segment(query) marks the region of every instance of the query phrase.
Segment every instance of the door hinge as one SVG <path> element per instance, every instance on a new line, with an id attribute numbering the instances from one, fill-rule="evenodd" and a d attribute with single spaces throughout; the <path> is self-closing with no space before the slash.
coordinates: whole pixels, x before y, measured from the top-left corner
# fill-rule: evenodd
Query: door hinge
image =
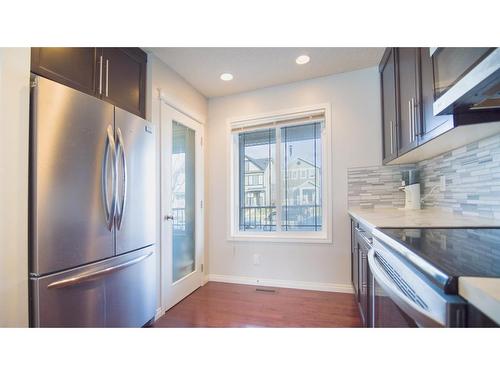
<path id="1" fill-rule="evenodd" d="M 204 272 L 204 266 L 205 265 L 201 264 L 201 272 Z"/>
<path id="2" fill-rule="evenodd" d="M 200 208 L 203 208 L 203 200 L 201 200 L 200 203 Z"/>
<path id="3" fill-rule="evenodd" d="M 200 144 L 202 148 L 203 146 L 203 137 L 200 137 Z"/>

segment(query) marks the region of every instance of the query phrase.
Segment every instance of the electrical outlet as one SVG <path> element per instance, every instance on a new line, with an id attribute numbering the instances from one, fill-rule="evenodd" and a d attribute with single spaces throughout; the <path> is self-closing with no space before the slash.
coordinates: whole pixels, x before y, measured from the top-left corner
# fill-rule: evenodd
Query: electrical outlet
<path id="1" fill-rule="evenodd" d="M 440 176 L 440 191 L 442 192 L 446 191 L 446 180 L 445 176 L 441 175 L 443 176 Z"/>
<path id="2" fill-rule="evenodd" d="M 254 254 L 253 255 L 253 264 L 256 265 L 260 265 L 260 254 L 256 254 L 258 253 Z"/>

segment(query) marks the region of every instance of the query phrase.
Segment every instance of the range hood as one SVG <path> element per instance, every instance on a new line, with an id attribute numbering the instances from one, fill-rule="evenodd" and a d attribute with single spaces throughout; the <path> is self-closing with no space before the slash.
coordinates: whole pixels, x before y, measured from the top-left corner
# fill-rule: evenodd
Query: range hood
<path id="1" fill-rule="evenodd" d="M 500 48 L 491 48 L 489 52 L 468 71 L 462 76 L 441 95 L 435 99 L 433 106 L 434 115 L 456 114 L 461 113 L 483 111 L 497 111 L 500 115 Z M 439 49 L 431 51 L 434 62 L 434 70 L 438 69 L 434 56 L 438 53 Z"/>

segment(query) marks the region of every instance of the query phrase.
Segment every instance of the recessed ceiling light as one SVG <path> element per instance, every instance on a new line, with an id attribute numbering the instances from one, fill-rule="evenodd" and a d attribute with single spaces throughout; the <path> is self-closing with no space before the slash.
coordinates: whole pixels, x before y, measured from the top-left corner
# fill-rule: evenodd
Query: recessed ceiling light
<path id="1" fill-rule="evenodd" d="M 230 73 L 224 73 L 220 75 L 220 79 L 224 81 L 231 81 L 233 79 L 233 75 Z"/>
<path id="2" fill-rule="evenodd" d="M 306 64 L 310 61 L 310 57 L 307 55 L 302 55 L 298 57 L 297 56 L 296 63 L 300 65 Z"/>

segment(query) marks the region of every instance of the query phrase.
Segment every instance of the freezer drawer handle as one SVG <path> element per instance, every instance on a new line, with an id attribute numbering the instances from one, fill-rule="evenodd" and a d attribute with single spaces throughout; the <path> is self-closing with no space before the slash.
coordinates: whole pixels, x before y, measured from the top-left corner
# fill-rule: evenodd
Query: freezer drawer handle
<path id="1" fill-rule="evenodd" d="M 129 267 L 142 261 L 151 256 L 153 253 L 152 251 L 147 254 L 141 256 L 126 262 L 115 266 L 110 267 L 94 272 L 83 273 L 70 278 L 68 278 L 58 281 L 52 283 L 47 286 L 48 289 L 57 288 L 62 288 L 78 284 L 98 278 L 108 274 L 116 272 L 125 268 Z"/>

